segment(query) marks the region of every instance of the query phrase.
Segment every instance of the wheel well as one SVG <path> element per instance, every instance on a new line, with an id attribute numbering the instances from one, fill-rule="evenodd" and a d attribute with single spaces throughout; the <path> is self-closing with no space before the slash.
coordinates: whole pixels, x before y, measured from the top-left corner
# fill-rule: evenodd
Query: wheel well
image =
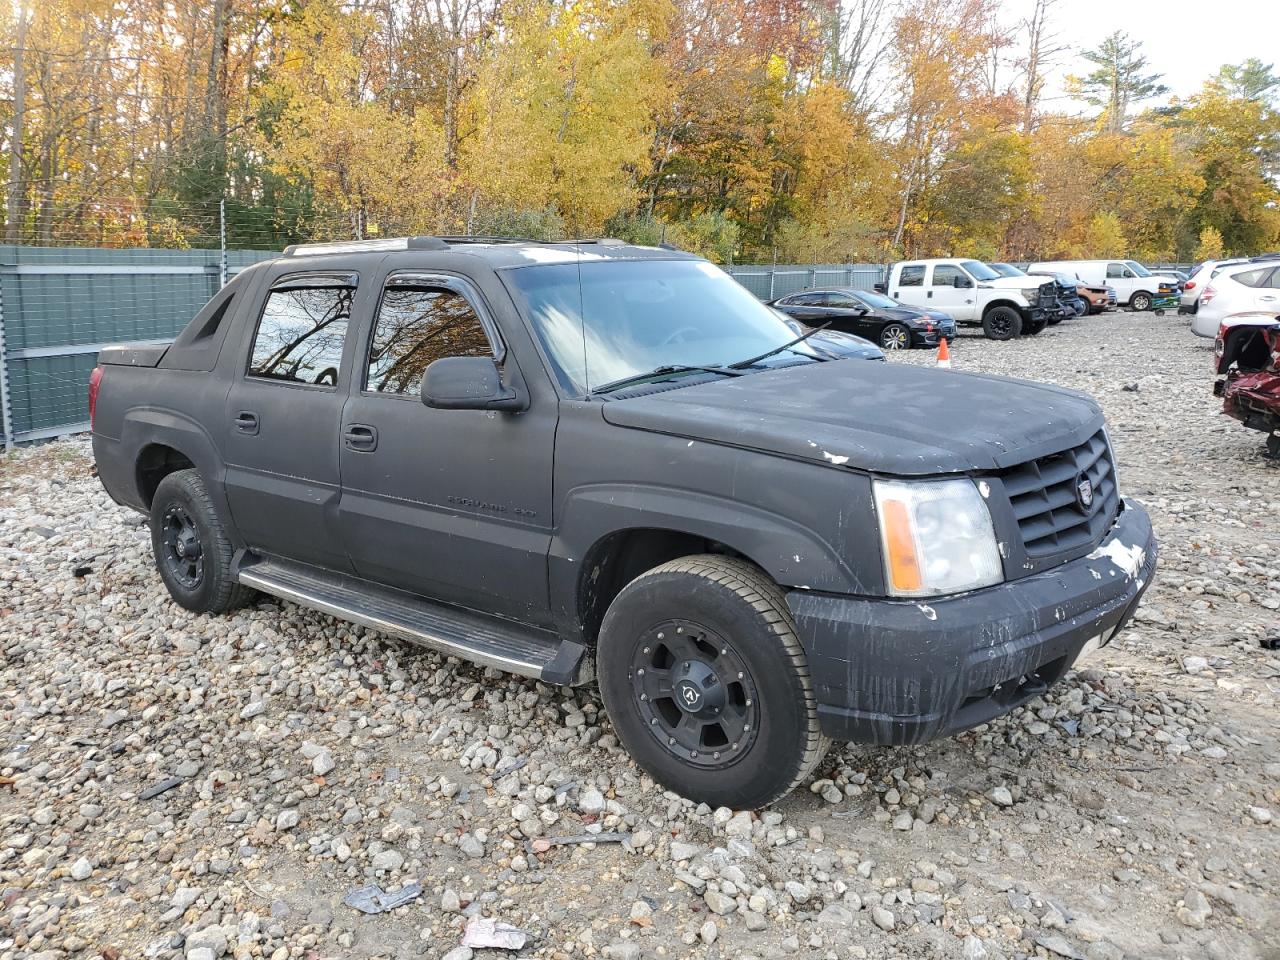
<path id="1" fill-rule="evenodd" d="M 983 311 L 983 318 L 994 309 L 1000 307 L 1007 307 L 1012 309 L 1021 314 L 1024 308 L 1020 307 L 1017 303 L 1011 300 L 996 300 L 987 304 Z"/>
<path id="2" fill-rule="evenodd" d="M 1152 299 L 1153 295 L 1148 291 L 1139 289 L 1132 292 L 1130 298 L 1130 303 L 1132 303 L 1135 298 L 1139 296 L 1145 296 Z"/>
<path id="3" fill-rule="evenodd" d="M 577 598 L 578 616 L 584 642 L 593 648 L 604 615 L 613 600 L 624 587 L 641 574 L 671 560 L 686 556 L 711 553 L 737 557 L 751 562 L 749 558 L 717 541 L 680 531 L 644 528 L 616 532 L 597 542 L 588 553 L 582 567 Z"/>
<path id="4" fill-rule="evenodd" d="M 150 508 L 156 490 L 163 479 L 173 472 L 194 467 L 193 462 L 183 454 L 175 449 L 161 444 L 151 444 L 144 448 L 139 455 L 136 466 L 137 487 L 145 505 Z"/>

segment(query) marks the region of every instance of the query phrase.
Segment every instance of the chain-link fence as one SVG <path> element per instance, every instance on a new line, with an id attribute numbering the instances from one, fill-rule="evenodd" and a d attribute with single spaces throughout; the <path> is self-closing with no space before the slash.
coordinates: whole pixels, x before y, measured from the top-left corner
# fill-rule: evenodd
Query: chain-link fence
<path id="1" fill-rule="evenodd" d="M 277 254 L 264 251 L 106 249 L 0 246 L 0 402 L 5 445 L 87 430 L 87 384 L 99 350 L 107 344 L 168 342 L 190 320 L 229 276 L 253 263 Z"/>

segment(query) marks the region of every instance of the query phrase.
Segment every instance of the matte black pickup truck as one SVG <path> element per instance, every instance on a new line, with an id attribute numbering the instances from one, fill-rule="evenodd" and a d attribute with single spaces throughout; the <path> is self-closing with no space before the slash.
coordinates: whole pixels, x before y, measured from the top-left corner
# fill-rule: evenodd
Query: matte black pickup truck
<path id="1" fill-rule="evenodd" d="M 845 357 L 816 331 L 798 332 L 715 266 L 691 255 L 606 241 L 551 243 L 424 237 L 294 248 L 235 277 L 168 347 L 103 350 L 91 387 L 94 449 L 102 482 L 114 500 L 149 514 L 156 565 L 174 600 L 191 611 L 224 612 L 259 590 L 477 662 L 556 684 L 596 683 L 622 744 L 661 784 L 709 804 L 753 808 L 776 800 L 812 773 L 831 739 L 907 745 L 982 724 L 1045 692 L 1087 649 L 1109 642 L 1126 623 L 1153 574 L 1157 554 L 1147 513 L 1121 497 L 1103 417 L 1091 398 L 1053 386 Z"/>

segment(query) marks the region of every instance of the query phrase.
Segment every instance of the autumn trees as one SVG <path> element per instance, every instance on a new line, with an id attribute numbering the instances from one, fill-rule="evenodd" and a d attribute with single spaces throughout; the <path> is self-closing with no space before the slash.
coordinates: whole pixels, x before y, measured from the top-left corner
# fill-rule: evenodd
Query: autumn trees
<path id="1" fill-rule="evenodd" d="M 718 259 L 868 260 L 941 252 L 1014 259 L 1121 254 L 1156 259 L 1205 251 L 1246 252 L 1280 245 L 1278 83 L 1269 65 L 1253 61 L 1222 68 L 1194 97 L 1159 106 L 1160 85 L 1134 41 L 1120 34 L 1083 53 L 1065 49 L 1054 27 L 1058 0 L 1036 0 L 1025 22 L 1012 23 L 994 0 L 540 0 L 21 0 L 0 10 L 0 31 L 11 57 L 0 78 L 6 168 L 5 229 L 10 242 L 204 246 L 216 240 L 221 203 L 233 245 L 270 248 L 299 239 L 429 232 L 555 236 L 612 233 L 647 243 L 672 242 Z M 1094 108 L 1084 113 L 1049 108 L 1044 98 L 1050 76 L 1075 64 L 1085 72 L 1074 88 Z"/>

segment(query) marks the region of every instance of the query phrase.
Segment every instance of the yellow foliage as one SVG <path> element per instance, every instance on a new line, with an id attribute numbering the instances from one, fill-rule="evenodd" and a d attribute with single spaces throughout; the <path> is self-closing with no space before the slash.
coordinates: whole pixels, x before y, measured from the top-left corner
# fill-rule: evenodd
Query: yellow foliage
<path id="1" fill-rule="evenodd" d="M 1224 247 L 1222 235 L 1217 229 L 1210 225 L 1200 231 L 1198 244 L 1193 254 L 1193 258 L 1197 261 L 1215 260 L 1223 258 L 1224 253 Z"/>
<path id="2" fill-rule="evenodd" d="M 384 99 L 384 78 L 364 53 L 378 23 L 367 13 L 345 9 L 333 0 L 311 0 L 285 28 L 285 57 L 261 95 L 263 108 L 279 114 L 259 146 L 276 170 L 284 176 L 311 183 L 322 197 L 337 202 L 343 212 L 371 217 L 375 226 L 380 213 L 411 221 L 422 214 L 414 202 L 430 195 L 423 185 L 439 185 L 444 178 L 442 128 L 425 112 L 409 116 L 396 113 Z"/>
<path id="3" fill-rule="evenodd" d="M 661 4 L 632 4 L 619 0 L 582 0 L 562 7 L 542 0 L 519 0 L 507 9 L 506 36 L 489 51 L 468 105 L 475 131 L 463 150 L 463 176 L 487 199 L 532 207 L 555 206 L 573 234 L 596 233 L 610 216 L 633 205 L 637 195 L 636 178 L 648 159 L 650 116 L 662 93 L 660 78 L 651 68 L 649 45 L 663 22 Z"/>

